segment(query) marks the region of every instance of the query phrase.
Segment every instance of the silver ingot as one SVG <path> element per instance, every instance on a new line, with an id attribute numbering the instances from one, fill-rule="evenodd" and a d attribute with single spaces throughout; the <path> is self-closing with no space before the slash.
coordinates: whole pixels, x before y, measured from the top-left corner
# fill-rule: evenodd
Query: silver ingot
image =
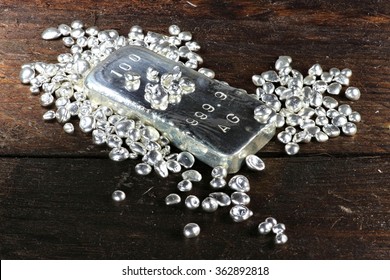
<path id="1" fill-rule="evenodd" d="M 136 46 L 126 46 L 114 52 L 92 69 L 85 80 L 85 84 L 89 91 L 89 97 L 93 102 L 111 107 L 116 111 L 130 116 L 134 115 L 144 122 L 153 124 L 157 129 L 165 134 L 173 144 L 182 150 L 186 150 L 202 161 L 211 166 L 226 166 L 229 173 L 237 172 L 240 168 L 243 159 L 242 154 L 254 154 L 270 140 L 274 133 L 275 123 L 258 123 L 253 117 L 253 110 L 263 103 L 238 90 L 208 77 L 161 56 L 145 48 Z M 174 66 L 179 66 L 183 75 L 195 82 L 195 90 L 193 94 L 183 95 L 180 104 L 167 107 L 166 110 L 155 110 L 151 108 L 151 103 L 144 99 L 145 86 L 149 82 L 145 75 L 141 75 L 141 84 L 138 90 L 130 92 L 125 87 L 125 77 L 126 69 L 140 73 L 145 73 L 150 66 L 160 73 L 168 73 Z M 228 104 L 235 104 L 234 108 Z"/>

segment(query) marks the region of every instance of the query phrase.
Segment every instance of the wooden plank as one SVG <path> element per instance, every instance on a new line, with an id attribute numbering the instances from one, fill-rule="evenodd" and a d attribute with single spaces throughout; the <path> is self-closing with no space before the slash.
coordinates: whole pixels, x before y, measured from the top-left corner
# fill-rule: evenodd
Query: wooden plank
<path id="1" fill-rule="evenodd" d="M 164 206 L 164 196 L 175 191 L 180 175 L 174 175 L 168 179 L 161 179 L 151 175 L 144 177 L 135 175 L 133 163 L 115 163 L 104 159 L 2 158 L 0 164 L 0 258 L 5 259 L 72 259 L 154 259 L 329 259 L 388 259 L 390 255 L 390 196 L 388 185 L 390 179 L 389 157 L 358 157 L 354 158 L 310 157 L 306 158 L 266 158 L 266 170 L 261 173 L 252 172 L 245 169 L 241 172 L 249 177 L 251 184 L 251 207 L 255 215 L 246 222 L 235 224 L 228 215 L 229 208 L 223 208 L 214 213 L 185 210 L 182 204 L 175 207 Z M 273 216 L 286 225 L 289 242 L 284 246 L 275 247 L 272 243 L 272 236 L 259 236 L 256 231 L 257 224 L 268 216 Z M 201 235 L 196 239 L 186 240 L 181 234 L 182 227 L 189 222 L 198 222 L 202 229 Z M 202 198 L 211 191 L 207 184 L 210 179 L 209 170 L 203 169 L 204 180 L 196 184 L 192 192 Z M 114 203 L 109 196 L 114 189 L 121 189 L 127 193 L 127 199 L 122 203 Z"/>

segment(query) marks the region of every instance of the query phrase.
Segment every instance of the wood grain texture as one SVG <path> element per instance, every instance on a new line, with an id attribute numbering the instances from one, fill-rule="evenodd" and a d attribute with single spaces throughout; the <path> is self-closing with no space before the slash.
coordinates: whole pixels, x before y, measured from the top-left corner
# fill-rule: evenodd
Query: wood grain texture
<path id="1" fill-rule="evenodd" d="M 112 1 L 27 1 L 1 0 L 0 8 L 0 258 L 8 259 L 248 259 L 390 259 L 390 170 L 389 165 L 390 143 L 390 84 L 388 76 L 390 72 L 390 3 L 386 1 L 215 1 L 119 1 L 113 5 Z M 250 92 L 255 90 L 250 77 L 271 68 L 278 55 L 292 55 L 294 67 L 302 72 L 318 61 L 324 69 L 349 67 L 354 71 L 350 84 L 360 88 L 363 97 L 354 103 L 341 96 L 339 101 L 349 104 L 362 115 L 363 121 L 358 124 L 358 134 L 353 137 L 340 137 L 321 144 L 313 142 L 302 146 L 299 155 L 287 158 L 280 143 L 272 140 L 259 154 L 266 162 L 266 172 L 254 173 L 244 168 L 241 173 L 249 177 L 252 185 L 250 206 L 256 214 L 246 223 L 234 224 L 227 215 L 228 209 L 223 209 L 213 214 L 187 211 L 181 207 L 166 207 L 163 202 L 164 197 L 175 190 L 179 174 L 163 180 L 154 176 L 140 177 L 134 173 L 135 161 L 116 163 L 107 159 L 108 148 L 93 146 L 89 136 L 77 131 L 72 135 L 66 135 L 59 124 L 42 121 L 43 108 L 39 105 L 38 97 L 30 94 L 28 88 L 19 82 L 20 64 L 35 61 L 55 62 L 57 54 L 68 51 L 60 41 L 42 41 L 40 33 L 47 27 L 69 22 L 79 18 L 89 25 L 116 29 L 126 35 L 132 25 L 139 24 L 145 29 L 165 33 L 172 22 L 191 32 L 202 47 L 200 53 L 205 61 L 204 66 L 215 70 L 218 78 Z M 256 225 L 270 215 L 285 223 L 290 240 L 286 246 L 274 247 L 271 236 L 256 235 Z M 200 224 L 203 233 L 195 240 L 185 240 L 180 233 L 185 223 L 194 221 Z M 210 168 L 198 162 L 195 168 L 205 174 L 205 179 L 195 187 L 194 193 L 202 197 L 207 196 Z M 128 194 L 126 202 L 114 204 L 109 195 L 118 187 Z"/>

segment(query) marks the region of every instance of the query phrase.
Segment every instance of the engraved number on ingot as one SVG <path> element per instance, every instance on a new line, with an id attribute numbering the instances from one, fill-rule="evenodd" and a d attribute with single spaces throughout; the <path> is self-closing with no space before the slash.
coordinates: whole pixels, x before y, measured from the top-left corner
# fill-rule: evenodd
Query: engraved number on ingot
<path id="1" fill-rule="evenodd" d="M 191 125 L 195 126 L 198 125 L 199 122 L 191 118 L 187 118 L 186 121 L 188 123 Z"/>
<path id="2" fill-rule="evenodd" d="M 130 71 L 132 68 L 132 66 L 125 62 L 123 62 L 118 65 L 118 66 L 121 70 L 128 71 Z M 128 57 L 131 61 L 136 62 L 140 61 L 141 59 L 138 55 L 132 54 L 131 53 Z M 123 74 L 116 72 L 118 71 L 113 70 L 112 69 L 110 73 L 114 74 L 119 77 L 123 77 Z"/>
<path id="3" fill-rule="evenodd" d="M 214 96 L 215 94 L 215 98 L 216 97 L 222 100 L 224 100 L 228 97 L 227 96 L 225 93 L 221 92 L 215 92 Z"/>
<path id="4" fill-rule="evenodd" d="M 203 104 L 202 107 L 205 111 L 210 112 L 210 113 L 214 111 L 215 109 L 212 105 L 205 103 L 207 104 Z"/>
<path id="5" fill-rule="evenodd" d="M 194 113 L 195 116 L 200 119 L 203 120 L 207 119 L 207 115 L 201 112 L 198 111 Z"/>

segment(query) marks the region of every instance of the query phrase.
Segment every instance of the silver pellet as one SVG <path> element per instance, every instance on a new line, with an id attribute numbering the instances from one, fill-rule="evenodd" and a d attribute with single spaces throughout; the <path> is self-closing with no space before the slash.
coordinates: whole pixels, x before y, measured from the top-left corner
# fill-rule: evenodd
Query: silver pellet
<path id="1" fill-rule="evenodd" d="M 119 148 L 114 148 L 110 151 L 109 156 L 110 159 L 114 161 L 123 161 L 129 158 L 129 152 L 126 148 L 122 147 L 117 147 Z"/>
<path id="2" fill-rule="evenodd" d="M 345 68 L 341 70 L 340 74 L 341 74 L 347 77 L 351 77 L 352 75 L 352 70 L 348 68 Z"/>
<path id="3" fill-rule="evenodd" d="M 286 132 L 292 136 L 296 133 L 296 128 L 295 128 L 292 126 L 288 126 L 285 128 L 285 132 Z"/>
<path id="4" fill-rule="evenodd" d="M 321 75 L 323 72 L 323 70 L 320 64 L 316 63 L 318 64 L 315 64 L 311 67 L 309 68 L 308 73 L 310 75 L 317 76 L 321 76 Z"/>
<path id="5" fill-rule="evenodd" d="M 152 168 L 149 164 L 143 163 L 138 163 L 135 167 L 135 169 L 136 173 L 143 176 L 146 175 L 150 174 L 152 170 Z"/>
<path id="6" fill-rule="evenodd" d="M 276 235 L 274 241 L 275 239 L 275 244 L 280 245 L 287 243 L 288 239 L 287 235 L 284 234 L 284 233 L 280 233 Z"/>
<path id="7" fill-rule="evenodd" d="M 279 113 L 277 113 L 276 116 L 276 127 L 279 128 L 283 127 L 285 124 L 285 118 Z"/>
<path id="8" fill-rule="evenodd" d="M 187 152 L 181 152 L 177 157 L 177 162 L 178 160 L 179 164 L 186 168 L 191 168 L 195 162 L 195 158 L 194 157 L 191 153 Z"/>
<path id="9" fill-rule="evenodd" d="M 335 82 L 330 84 L 329 84 L 327 88 L 327 92 L 330 94 L 335 95 L 339 95 L 340 91 L 341 93 L 342 85 L 340 84 Z"/>
<path id="10" fill-rule="evenodd" d="M 74 127 L 72 123 L 65 123 L 63 127 L 63 129 L 66 133 L 71 134 L 74 132 Z"/>
<path id="11" fill-rule="evenodd" d="M 106 133 L 102 130 L 98 129 L 96 129 L 92 131 L 92 139 L 93 143 L 97 145 L 101 145 L 105 143 L 106 143 L 107 137 Z"/>
<path id="12" fill-rule="evenodd" d="M 226 180 L 222 177 L 217 177 L 213 178 L 210 182 L 210 186 L 214 189 L 218 189 L 223 188 L 226 186 Z"/>
<path id="13" fill-rule="evenodd" d="M 320 131 L 315 134 L 315 138 L 317 141 L 318 142 L 326 142 L 329 138 L 327 134 L 321 131 Z"/>
<path id="14" fill-rule="evenodd" d="M 299 149 L 299 144 L 292 142 L 285 144 L 285 150 L 288 155 L 294 155 L 298 153 L 300 148 Z"/>
<path id="15" fill-rule="evenodd" d="M 355 124 L 351 122 L 349 122 L 345 123 L 342 127 L 342 131 L 344 134 L 348 136 L 352 136 L 356 134 L 357 132 L 357 128 Z"/>
<path id="16" fill-rule="evenodd" d="M 265 219 L 265 222 L 273 224 L 272 225 L 272 227 L 276 225 L 277 224 L 277 220 L 276 219 L 272 217 L 269 217 Z"/>
<path id="17" fill-rule="evenodd" d="M 264 72 L 261 74 L 261 76 L 266 82 L 269 82 L 276 83 L 280 81 L 280 79 L 278 75 L 275 71 L 271 70 Z"/>
<path id="18" fill-rule="evenodd" d="M 355 87 L 348 87 L 345 92 L 346 97 L 351 100 L 356 101 L 360 99 L 361 94 L 359 89 Z"/>
<path id="19" fill-rule="evenodd" d="M 183 233 L 186 238 L 193 238 L 197 237 L 200 233 L 200 228 L 198 224 L 194 223 L 190 223 L 184 226 Z"/>
<path id="20" fill-rule="evenodd" d="M 55 119 L 56 117 L 56 113 L 52 110 L 50 110 L 44 113 L 42 118 L 46 121 Z"/>
<path id="21" fill-rule="evenodd" d="M 321 80 L 322 80 L 327 83 L 330 83 L 332 81 L 333 77 L 333 75 L 332 75 L 328 72 L 323 72 L 321 76 Z"/>
<path id="22" fill-rule="evenodd" d="M 328 96 L 324 96 L 323 98 L 323 102 L 322 103 L 325 108 L 332 109 L 336 108 L 338 105 L 338 101 L 332 97 Z"/>
<path id="23" fill-rule="evenodd" d="M 45 93 L 40 96 L 40 102 L 41 106 L 46 107 L 52 105 L 54 101 L 54 99 L 53 95 L 48 93 Z M 61 106 L 56 106 L 57 108 Z"/>
<path id="24" fill-rule="evenodd" d="M 209 194 L 209 196 L 213 198 L 217 201 L 218 205 L 222 207 L 228 206 L 232 203 L 231 202 L 230 196 L 223 192 L 214 192 Z"/>
<path id="25" fill-rule="evenodd" d="M 71 116 L 68 110 L 64 107 L 60 107 L 56 112 L 56 118 L 59 123 L 66 123 L 71 117 Z"/>
<path id="26" fill-rule="evenodd" d="M 335 118 L 337 116 L 341 115 L 339 111 L 335 109 L 330 109 L 326 111 L 326 116 L 331 119 Z"/>
<path id="27" fill-rule="evenodd" d="M 50 27 L 43 31 L 42 36 L 41 34 L 42 39 L 47 40 L 51 40 L 59 38 L 62 34 L 61 33 L 58 29 L 53 27 Z"/>
<path id="28" fill-rule="evenodd" d="M 182 192 L 187 192 L 191 190 L 192 188 L 192 182 L 188 180 L 184 180 L 180 181 L 177 185 L 178 190 Z"/>
<path id="29" fill-rule="evenodd" d="M 324 125 L 322 129 L 324 133 L 325 133 L 330 137 L 336 137 L 340 135 L 340 129 L 336 126 L 332 124 L 327 124 L 325 125 Z"/>
<path id="30" fill-rule="evenodd" d="M 198 71 L 200 73 L 211 79 L 213 79 L 215 76 L 215 72 L 213 70 L 206 68 L 199 68 Z"/>
<path id="31" fill-rule="evenodd" d="M 119 202 L 125 200 L 126 196 L 126 195 L 123 191 L 119 190 L 115 190 L 112 194 L 111 196 L 114 201 Z"/>
<path id="32" fill-rule="evenodd" d="M 108 147 L 113 148 L 118 148 L 122 146 L 123 142 L 123 140 L 118 136 L 114 134 L 109 134 L 108 136 L 107 134 L 106 142 L 108 146 Z"/>
<path id="33" fill-rule="evenodd" d="M 231 200 L 233 204 L 238 205 L 248 205 L 250 202 L 250 198 L 248 194 L 241 192 L 233 192 L 231 195 Z"/>
<path id="34" fill-rule="evenodd" d="M 250 218 L 253 214 L 253 212 L 243 205 L 236 205 L 232 207 L 229 213 L 234 222 L 241 222 L 246 220 Z"/>
<path id="35" fill-rule="evenodd" d="M 182 173 L 182 176 L 183 180 L 188 180 L 194 182 L 198 182 L 202 180 L 202 176 L 198 171 L 194 170 L 187 170 Z"/>
<path id="36" fill-rule="evenodd" d="M 261 222 L 258 226 L 258 231 L 261 235 L 265 235 L 271 232 L 273 225 L 272 223 L 266 222 Z"/>
<path id="37" fill-rule="evenodd" d="M 217 200 L 211 197 L 207 197 L 202 201 L 201 206 L 202 204 L 202 209 L 206 212 L 215 212 L 218 208 L 218 204 Z"/>
<path id="38" fill-rule="evenodd" d="M 29 67 L 23 67 L 20 72 L 19 76 L 20 80 L 23 84 L 27 84 L 30 83 L 31 79 L 33 79 L 35 75 L 35 70 L 33 68 Z"/>
<path id="39" fill-rule="evenodd" d="M 361 116 L 358 112 L 354 111 L 348 116 L 348 120 L 351 122 L 356 123 L 361 121 Z"/>
<path id="40" fill-rule="evenodd" d="M 255 86 L 259 86 L 259 87 L 264 85 L 265 81 L 264 78 L 260 75 L 253 75 L 252 77 L 252 81 Z"/>
<path id="41" fill-rule="evenodd" d="M 181 166 L 178 161 L 172 159 L 168 159 L 167 162 L 167 167 L 170 172 L 175 173 L 179 173 L 181 170 Z"/>
<path id="42" fill-rule="evenodd" d="M 350 105 L 346 104 L 343 104 L 339 106 L 338 109 L 338 110 L 340 113 L 341 114 L 345 116 L 349 116 L 352 112 L 352 109 Z"/>
<path id="43" fill-rule="evenodd" d="M 221 166 L 217 166 L 213 168 L 211 174 L 213 178 L 220 177 L 225 178 L 227 175 L 227 169 Z"/>
<path id="44" fill-rule="evenodd" d="M 171 205 L 178 204 L 182 201 L 181 200 L 180 196 L 174 193 L 167 195 L 165 199 L 165 201 L 166 205 Z"/>
<path id="45" fill-rule="evenodd" d="M 341 85 L 348 86 L 349 84 L 349 78 L 344 75 L 340 74 L 340 75 L 334 77 L 333 80 L 334 81 L 340 83 Z"/>
<path id="46" fill-rule="evenodd" d="M 80 118 L 79 126 L 81 130 L 85 133 L 91 132 L 95 127 L 95 119 L 91 116 L 85 116 Z"/>
<path id="47" fill-rule="evenodd" d="M 164 178 L 168 177 L 169 173 L 166 162 L 163 160 L 159 160 L 161 161 L 157 161 L 154 165 L 154 169 L 155 171 L 160 177 Z"/>
<path id="48" fill-rule="evenodd" d="M 200 202 L 199 198 L 193 195 L 190 195 L 186 197 L 185 201 L 185 205 L 187 208 L 192 210 L 198 208 L 200 206 Z"/>
<path id="49" fill-rule="evenodd" d="M 134 142 L 130 141 L 129 143 L 126 141 L 129 147 L 132 152 L 138 154 L 138 155 L 142 155 L 144 156 L 147 152 L 147 150 L 144 144 L 139 142 Z M 156 160 L 160 160 L 163 158 L 159 158 Z M 147 158 L 144 159 L 147 161 Z"/>
<path id="50" fill-rule="evenodd" d="M 160 133 L 154 127 L 150 126 L 145 126 L 141 133 L 143 138 L 144 138 L 150 141 L 157 141 L 159 138 L 160 137 Z"/>
<path id="51" fill-rule="evenodd" d="M 333 77 L 340 75 L 341 71 L 337 68 L 331 68 L 329 71 L 330 75 L 335 76 Z"/>
<path id="52" fill-rule="evenodd" d="M 261 105 L 257 107 L 256 107 L 254 111 L 254 117 L 259 123 L 266 124 L 268 121 L 273 111 L 272 109 L 265 105 Z"/>
<path id="53" fill-rule="evenodd" d="M 246 165 L 252 170 L 257 171 L 261 171 L 265 169 L 265 165 L 263 161 L 258 157 L 255 155 L 248 155 L 245 160 L 246 160 Z"/>
<path id="54" fill-rule="evenodd" d="M 153 166 L 158 162 L 163 160 L 163 156 L 162 155 L 159 151 L 153 150 L 152 150 L 148 152 L 143 156 L 142 161 L 149 164 Z"/>
<path id="55" fill-rule="evenodd" d="M 332 124 L 338 127 L 341 127 L 345 125 L 348 121 L 346 117 L 344 115 L 340 114 L 340 115 L 334 117 L 331 122 L 332 122 Z"/>
<path id="56" fill-rule="evenodd" d="M 247 192 L 250 190 L 250 186 L 249 181 L 245 176 L 241 175 L 236 175 L 230 179 L 229 184 L 228 184 L 230 188 L 236 191 L 243 192 Z"/>
<path id="57" fill-rule="evenodd" d="M 283 223 L 279 223 L 275 225 L 272 228 L 273 233 L 277 234 L 282 233 L 286 230 L 286 228 L 284 224 Z"/>
<path id="58" fill-rule="evenodd" d="M 61 24 L 57 27 L 62 36 L 67 36 L 69 35 L 71 31 L 71 27 L 66 24 Z"/>

